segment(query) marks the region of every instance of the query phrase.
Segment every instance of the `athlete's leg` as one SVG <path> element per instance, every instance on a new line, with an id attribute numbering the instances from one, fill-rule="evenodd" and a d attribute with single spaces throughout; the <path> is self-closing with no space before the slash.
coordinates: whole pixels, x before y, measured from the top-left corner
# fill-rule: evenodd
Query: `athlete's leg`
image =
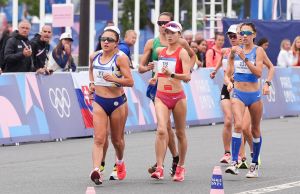
<path id="1" fill-rule="evenodd" d="M 225 99 L 221 100 L 221 105 L 224 115 L 224 124 L 222 132 L 222 136 L 224 149 L 224 155 L 220 160 L 221 163 L 229 163 L 231 155 L 230 148 L 232 133 L 232 114 L 231 103 L 230 99 Z"/>

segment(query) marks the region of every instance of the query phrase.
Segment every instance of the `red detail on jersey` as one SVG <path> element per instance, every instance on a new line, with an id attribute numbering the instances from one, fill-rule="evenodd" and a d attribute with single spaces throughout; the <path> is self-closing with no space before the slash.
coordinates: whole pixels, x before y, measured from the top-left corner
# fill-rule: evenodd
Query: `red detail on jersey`
<path id="1" fill-rule="evenodd" d="M 164 90 L 172 90 L 172 85 L 164 85 Z"/>

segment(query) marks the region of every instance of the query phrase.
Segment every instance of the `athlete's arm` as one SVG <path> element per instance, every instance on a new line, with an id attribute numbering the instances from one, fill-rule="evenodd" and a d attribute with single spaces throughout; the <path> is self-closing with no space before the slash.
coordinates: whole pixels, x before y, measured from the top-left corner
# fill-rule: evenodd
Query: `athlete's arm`
<path id="1" fill-rule="evenodd" d="M 231 77 L 233 73 L 234 69 L 234 60 L 235 50 L 233 49 L 232 48 L 230 54 L 228 58 L 228 63 L 226 71 L 224 74 L 224 82 L 226 86 L 227 84 L 227 90 L 230 92 L 232 90 L 233 86 L 233 84 L 231 80 Z"/>
<path id="2" fill-rule="evenodd" d="M 139 73 L 144 73 L 148 71 L 153 69 L 154 67 L 154 65 L 152 64 L 147 64 L 148 61 L 151 56 L 151 52 L 153 44 L 153 39 L 151 39 L 147 41 L 144 48 L 144 52 L 141 58 L 140 63 L 138 69 Z"/>
<path id="3" fill-rule="evenodd" d="M 117 65 L 120 69 L 120 71 L 123 77 L 119 78 L 110 74 L 106 74 L 102 77 L 107 81 L 114 82 L 119 84 L 122 86 L 132 87 L 134 84 L 134 83 L 130 69 L 129 64 L 128 56 L 126 55 L 121 55 L 117 57 L 116 63 Z"/>
<path id="4" fill-rule="evenodd" d="M 264 57 L 263 54 L 263 48 L 259 47 L 256 50 L 256 58 L 255 65 L 250 61 L 249 60 L 245 61 L 246 57 L 243 51 L 240 51 L 241 48 L 239 48 L 237 49 L 237 53 L 239 56 L 245 63 L 251 72 L 259 78 L 260 78 L 262 74 L 263 62 Z"/>
<path id="5" fill-rule="evenodd" d="M 263 48 L 264 54 L 264 60 L 263 58 L 264 63 L 268 69 L 268 73 L 267 76 L 266 81 L 263 86 L 263 93 L 264 95 L 268 95 L 270 92 L 269 88 L 269 84 L 267 84 L 267 82 L 271 82 L 272 79 L 274 75 L 274 66 L 268 57 L 266 53 Z"/>
<path id="6" fill-rule="evenodd" d="M 186 50 L 182 48 L 179 54 L 179 58 L 180 58 L 182 63 L 183 73 L 181 74 L 177 74 L 175 73 L 173 78 L 187 82 L 191 80 L 190 67 L 190 58 Z M 170 76 L 171 76 L 171 71 L 170 73 L 168 69 L 163 68 L 162 71 L 165 75 Z"/>
<path id="7" fill-rule="evenodd" d="M 89 95 L 91 95 L 95 90 L 94 80 L 93 69 L 93 65 L 92 65 L 94 58 L 98 52 L 94 52 L 96 53 L 91 54 L 89 58 L 90 62 L 89 67 L 89 81 L 90 79 L 89 88 Z M 93 97 L 89 96 L 90 99 Z"/>
<path id="8" fill-rule="evenodd" d="M 186 40 L 182 38 L 178 38 L 180 39 L 178 41 L 182 48 L 183 47 L 185 49 L 190 57 L 190 68 L 192 69 L 196 61 L 196 55 L 195 53 Z"/>

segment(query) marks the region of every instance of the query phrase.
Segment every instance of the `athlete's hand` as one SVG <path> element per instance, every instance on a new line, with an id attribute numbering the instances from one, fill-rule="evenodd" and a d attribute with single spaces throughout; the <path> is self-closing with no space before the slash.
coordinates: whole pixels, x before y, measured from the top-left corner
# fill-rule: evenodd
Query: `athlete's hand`
<path id="1" fill-rule="evenodd" d="M 217 72 L 218 71 L 214 70 L 210 73 L 210 78 L 213 79 L 214 79 Z"/>
<path id="2" fill-rule="evenodd" d="M 155 85 L 157 81 L 157 79 L 156 78 L 152 78 L 148 80 L 148 83 L 151 85 Z"/>
<path id="3" fill-rule="evenodd" d="M 171 72 L 169 71 L 168 67 L 164 66 L 162 68 L 162 73 L 169 77 L 171 76 Z"/>
<path id="4" fill-rule="evenodd" d="M 270 88 L 268 87 L 270 87 L 266 82 L 263 87 L 263 95 L 269 95 L 270 93 Z"/>
<path id="5" fill-rule="evenodd" d="M 0 67 L 0 76 L 2 73 L 2 69 Z"/>
<path id="6" fill-rule="evenodd" d="M 227 84 L 227 89 L 229 93 L 232 91 L 233 87 L 233 83 L 231 82 L 229 82 L 228 86 Z"/>
<path id="7" fill-rule="evenodd" d="M 94 83 L 90 83 L 92 84 L 89 84 L 89 89 L 88 96 L 90 100 L 93 100 L 94 99 L 94 95 L 93 95 L 95 91 L 95 87 Z"/>
<path id="8" fill-rule="evenodd" d="M 149 62 L 147 66 L 145 67 L 147 67 L 147 71 L 153 70 L 155 65 L 154 66 L 154 62 Z"/>
<path id="9" fill-rule="evenodd" d="M 115 77 L 110 74 L 106 73 L 103 75 L 103 79 L 107 81 L 114 82 L 115 78 Z"/>

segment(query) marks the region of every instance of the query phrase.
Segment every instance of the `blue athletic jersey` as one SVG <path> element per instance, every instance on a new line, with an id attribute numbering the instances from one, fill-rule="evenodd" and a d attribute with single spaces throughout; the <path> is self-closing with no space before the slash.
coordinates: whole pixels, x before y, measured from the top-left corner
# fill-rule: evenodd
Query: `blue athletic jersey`
<path id="1" fill-rule="evenodd" d="M 240 57 L 236 55 L 235 57 L 234 64 L 234 80 L 240 82 L 258 82 L 258 77 L 252 73 L 248 67 L 245 63 Z M 249 53 L 245 55 L 248 60 L 255 65 L 256 61 L 256 54 L 257 46 L 254 46 L 254 47 Z"/>

